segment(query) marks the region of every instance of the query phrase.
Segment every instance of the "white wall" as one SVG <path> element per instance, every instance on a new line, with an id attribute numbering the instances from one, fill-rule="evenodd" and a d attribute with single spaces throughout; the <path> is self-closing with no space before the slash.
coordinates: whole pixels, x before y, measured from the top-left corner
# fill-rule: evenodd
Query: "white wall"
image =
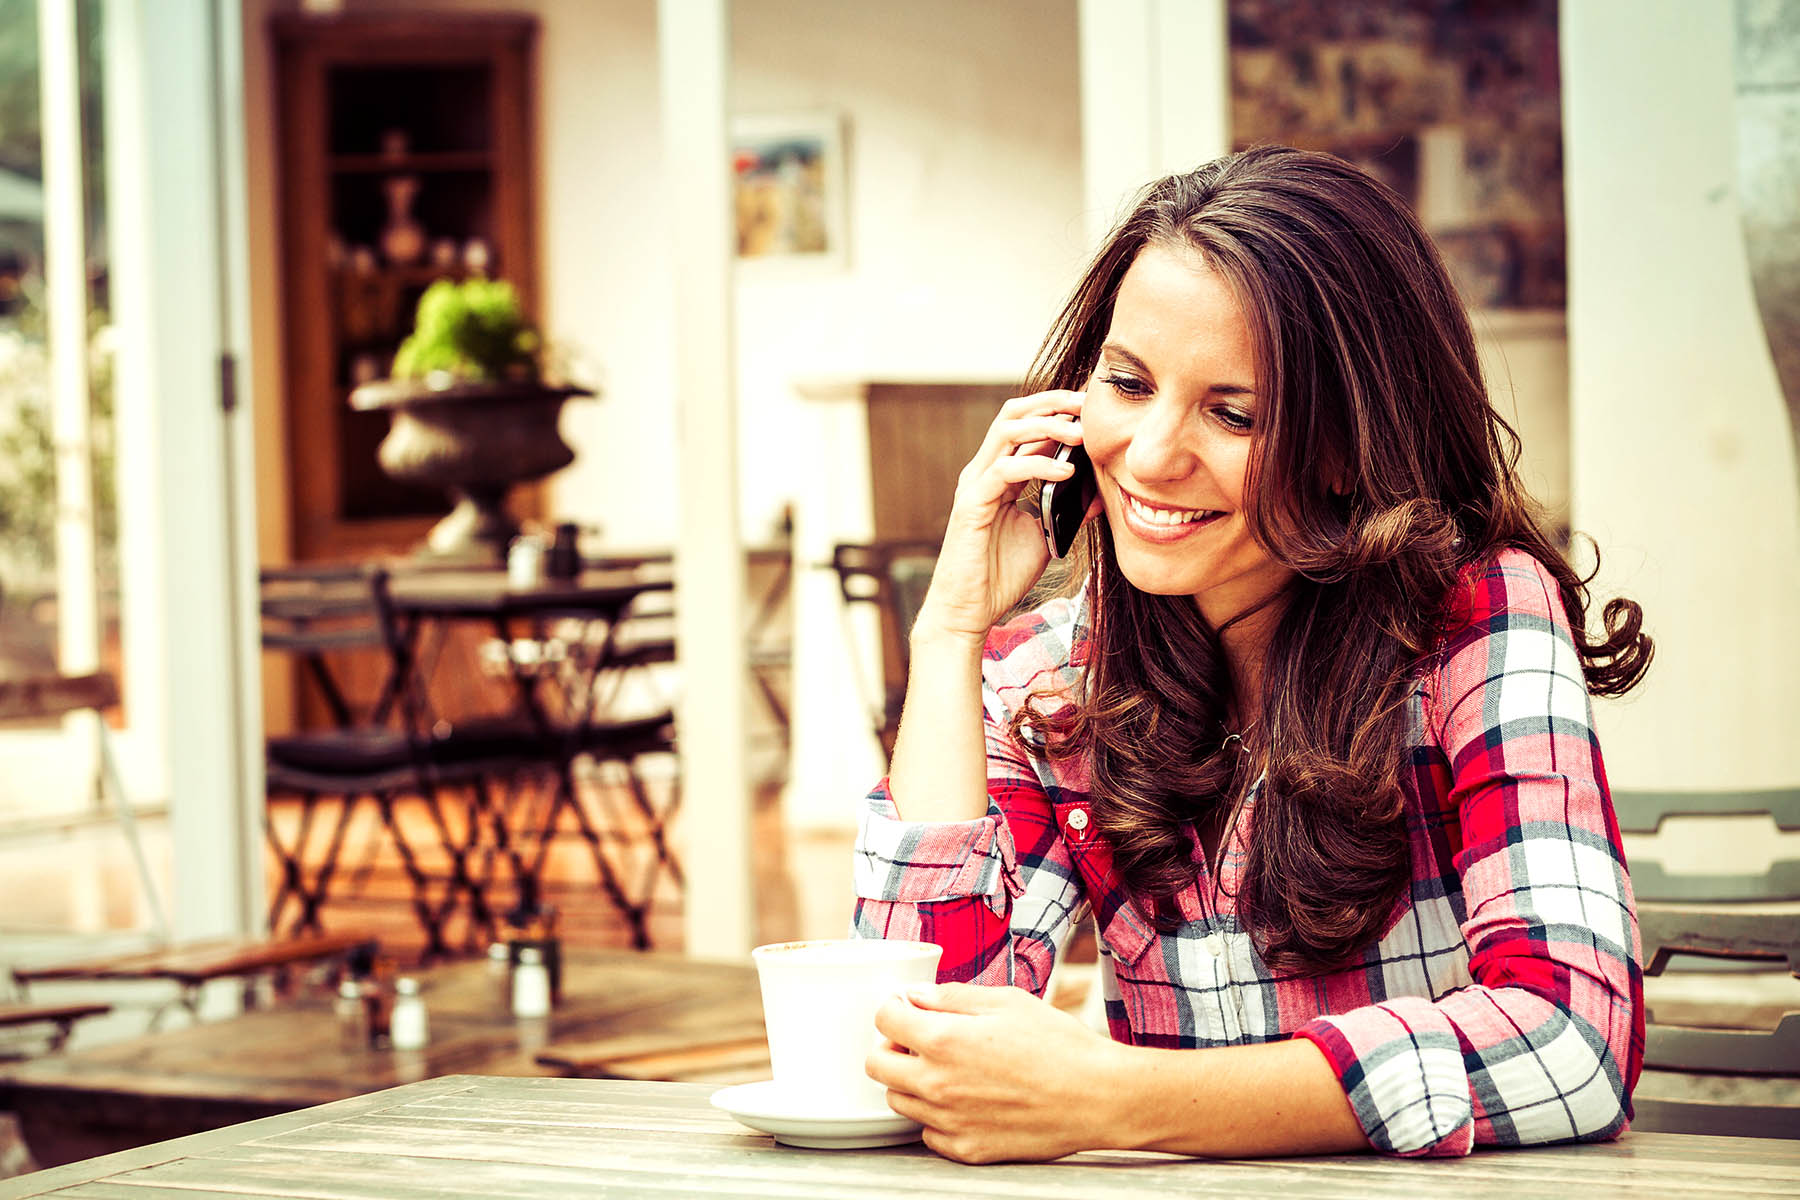
<path id="1" fill-rule="evenodd" d="M 744 535 L 764 539 L 794 490 L 793 471 L 830 448 L 797 444 L 794 379 L 843 374 L 958 378 L 1021 375 L 1073 278 L 1082 253 L 1074 0 L 908 0 L 737 0 L 733 5 L 733 108 L 743 112 L 831 111 L 844 115 L 847 133 L 850 256 L 844 271 L 777 279 L 751 275 L 738 287 Z M 537 106 L 541 279 L 545 330 L 600 366 L 605 395 L 599 403 L 569 405 L 564 426 L 578 461 L 553 481 L 552 510 L 599 522 L 616 545 L 669 544 L 676 530 L 669 228 L 665 217 L 654 0 L 528 0 L 507 5 L 541 20 Z M 268 0 L 249 0 L 246 17 L 257 72 L 265 71 L 260 21 Z M 350 12 L 420 9 L 418 0 L 350 0 Z M 491 0 L 432 0 L 431 9 L 491 9 Z M 260 237 L 265 284 L 274 276 L 274 243 Z M 265 554 L 282 528 L 265 520 Z M 260 313 L 271 311 L 272 285 L 263 291 Z M 276 377 L 266 372 L 258 381 L 267 395 Z M 251 117 L 267 129 L 266 108 Z"/>
<path id="2" fill-rule="evenodd" d="M 738 317 L 745 536 L 762 537 L 796 488 L 794 472 L 835 447 L 795 445 L 795 431 L 818 426 L 816 416 L 801 411 L 793 380 L 827 378 L 1020 379 L 1073 280 L 1083 252 L 1075 18 L 1073 2 L 921 0 L 905 4 L 833 0 L 737 0 L 734 6 L 733 109 L 744 114 L 829 110 L 846 118 L 850 261 L 842 272 L 778 276 L 752 270 L 740 271 Z"/>
<path id="3" fill-rule="evenodd" d="M 1585 0 L 1562 6 L 1566 181 L 1568 203 L 1573 505 L 1575 527 L 1594 534 L 1605 557 L 1598 595 L 1624 591 L 1640 601 L 1659 650 L 1648 681 L 1628 699 L 1599 705 L 1600 729 L 1614 786 L 1724 789 L 1800 782 L 1800 644 L 1792 625 L 1800 604 L 1800 513 L 1792 437 L 1753 299 L 1735 202 L 1732 6 L 1672 0 Z"/>

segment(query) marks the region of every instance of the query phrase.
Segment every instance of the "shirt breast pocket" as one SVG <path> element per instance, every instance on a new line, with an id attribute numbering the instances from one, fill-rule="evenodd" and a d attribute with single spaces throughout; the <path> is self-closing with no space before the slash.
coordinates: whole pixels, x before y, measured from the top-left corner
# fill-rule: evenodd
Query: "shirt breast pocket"
<path id="1" fill-rule="evenodd" d="M 1109 843 L 1096 834 L 1086 802 L 1056 805 L 1062 837 L 1079 875 L 1094 916 L 1101 948 L 1120 965 L 1131 966 L 1143 958 L 1158 936 L 1154 926 L 1133 906 L 1116 872 Z"/>

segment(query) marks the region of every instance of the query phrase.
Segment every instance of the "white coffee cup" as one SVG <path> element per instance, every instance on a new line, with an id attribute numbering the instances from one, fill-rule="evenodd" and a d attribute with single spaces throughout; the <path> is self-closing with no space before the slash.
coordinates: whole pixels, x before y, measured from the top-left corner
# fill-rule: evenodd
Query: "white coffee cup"
<path id="1" fill-rule="evenodd" d="M 934 983 L 942 947 L 928 943 L 866 939 L 791 941 L 759 947 L 751 952 L 759 974 L 773 1072 L 778 1089 L 825 1113 L 885 1111 L 885 1088 L 867 1076 L 864 1067 L 868 1054 L 883 1041 L 873 1021 L 883 1002 L 913 986 Z"/>

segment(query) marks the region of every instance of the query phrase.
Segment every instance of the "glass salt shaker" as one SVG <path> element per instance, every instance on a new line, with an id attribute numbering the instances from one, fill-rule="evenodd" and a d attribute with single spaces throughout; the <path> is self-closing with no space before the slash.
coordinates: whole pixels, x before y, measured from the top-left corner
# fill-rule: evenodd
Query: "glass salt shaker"
<path id="1" fill-rule="evenodd" d="M 521 1018 L 537 1018 L 546 1016 L 550 1012 L 551 1003 L 549 975 L 541 951 L 535 947 L 524 947 L 519 952 L 518 962 L 513 972 L 512 1007 L 514 1016 Z"/>
<path id="2" fill-rule="evenodd" d="M 514 538 L 510 544 L 507 560 L 508 583 L 511 588 L 523 590 L 541 587 L 545 581 L 546 560 L 548 548 L 546 540 L 536 534 L 520 534 Z"/>
<path id="3" fill-rule="evenodd" d="M 428 1023 L 425 1003 L 419 993 L 419 985 L 416 979 L 402 976 L 395 983 L 395 999 L 391 1016 L 390 1035 L 394 1050 L 416 1050 L 424 1047 L 428 1039 Z"/>

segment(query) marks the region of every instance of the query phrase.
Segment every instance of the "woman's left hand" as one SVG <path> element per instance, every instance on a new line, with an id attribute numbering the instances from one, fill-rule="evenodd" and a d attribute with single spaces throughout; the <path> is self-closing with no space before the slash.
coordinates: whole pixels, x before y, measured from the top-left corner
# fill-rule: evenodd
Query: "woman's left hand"
<path id="1" fill-rule="evenodd" d="M 895 1112 L 922 1123 L 925 1143 L 940 1155 L 964 1162 L 1043 1161 L 1102 1145 L 1106 1123 L 1099 1107 L 1114 1102 L 1104 1077 L 1119 1047 L 1069 1015 L 1022 989 L 946 983 L 909 992 L 913 1002 L 892 998 L 879 1010 L 875 1024 L 891 1045 L 870 1054 L 866 1073 L 889 1089 L 888 1100 Z"/>

